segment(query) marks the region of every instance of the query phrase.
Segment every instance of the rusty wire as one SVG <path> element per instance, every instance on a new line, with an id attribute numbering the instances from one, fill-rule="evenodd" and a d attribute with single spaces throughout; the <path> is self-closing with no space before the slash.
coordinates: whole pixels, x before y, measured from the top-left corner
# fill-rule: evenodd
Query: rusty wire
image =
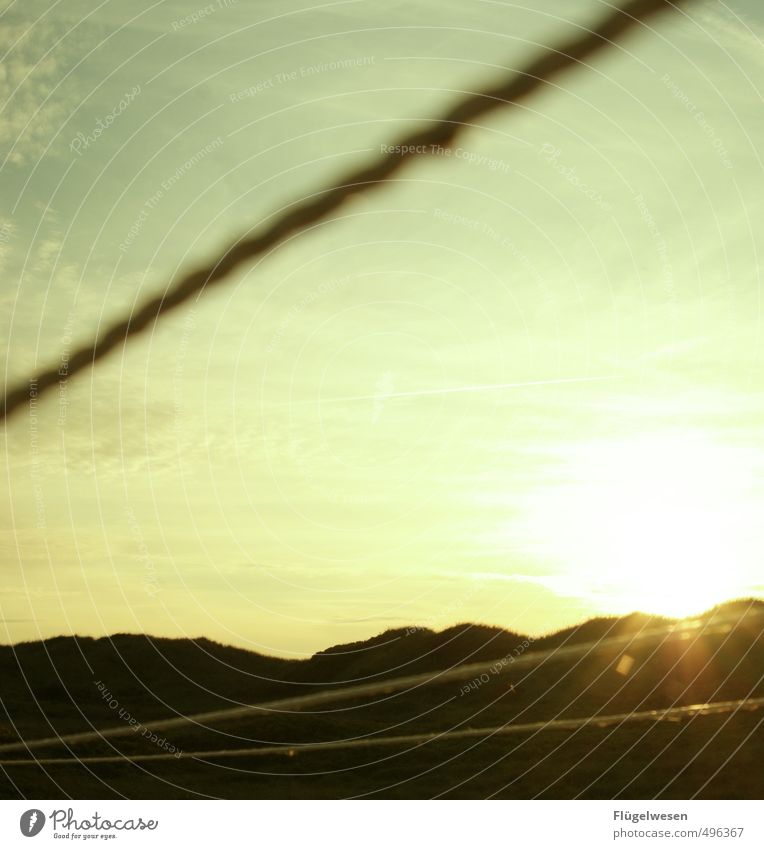
<path id="1" fill-rule="evenodd" d="M 621 8 L 613 8 L 595 27 L 573 37 L 556 48 L 551 47 L 525 67 L 497 84 L 465 97 L 429 126 L 405 135 L 386 147 L 388 153 L 372 164 L 351 171 L 334 184 L 291 204 L 258 234 L 236 240 L 214 261 L 182 276 L 161 295 L 152 298 L 126 317 L 114 322 L 103 334 L 73 352 L 68 361 L 66 380 L 91 366 L 136 335 L 150 327 L 163 315 L 176 309 L 208 287 L 222 283 L 240 266 L 266 253 L 293 235 L 325 220 L 352 196 L 381 187 L 397 173 L 409 159 L 452 144 L 459 133 L 488 114 L 521 102 L 570 69 L 612 46 L 616 41 L 660 11 L 678 6 L 683 0 L 632 0 Z M 57 364 L 7 389 L 0 415 L 4 420 L 34 397 L 38 398 L 61 381 Z"/>

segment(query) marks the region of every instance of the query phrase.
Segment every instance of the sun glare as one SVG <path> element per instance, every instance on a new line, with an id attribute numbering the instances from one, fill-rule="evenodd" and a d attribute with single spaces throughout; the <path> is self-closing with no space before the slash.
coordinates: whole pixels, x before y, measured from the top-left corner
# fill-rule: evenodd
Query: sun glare
<path id="1" fill-rule="evenodd" d="M 727 599 L 746 594 L 755 571 L 755 556 L 760 553 L 756 516 L 750 491 L 752 466 L 744 450 L 715 443 L 697 436 L 660 435 L 629 441 L 592 444 L 568 453 L 563 483 L 536 493 L 531 512 L 532 535 L 545 553 L 566 566 L 582 593 L 613 613 L 637 610 L 679 617 L 697 613 Z"/>

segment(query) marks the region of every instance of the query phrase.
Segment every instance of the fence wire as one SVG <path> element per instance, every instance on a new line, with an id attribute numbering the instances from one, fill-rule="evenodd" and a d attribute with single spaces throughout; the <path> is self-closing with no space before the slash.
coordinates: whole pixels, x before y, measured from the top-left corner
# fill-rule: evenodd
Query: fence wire
<path id="1" fill-rule="evenodd" d="M 427 151 L 451 146 L 458 135 L 475 122 L 494 112 L 520 103 L 566 72 L 609 48 L 628 33 L 661 11 L 679 6 L 687 0 L 633 0 L 620 8 L 614 8 L 595 26 L 555 47 L 551 47 L 525 67 L 494 85 L 467 96 L 429 126 L 398 138 L 384 148 L 390 152 L 374 163 L 348 172 L 334 184 L 291 204 L 257 235 L 241 238 L 228 246 L 217 259 L 188 273 L 169 285 L 164 293 L 149 300 L 135 311 L 115 322 L 99 336 L 71 353 L 68 362 L 67 380 L 92 366 L 133 337 L 151 327 L 164 315 L 178 308 L 208 287 L 221 284 L 239 267 L 263 255 L 292 236 L 326 220 L 348 200 L 362 192 L 367 193 L 384 185 L 412 158 L 427 155 Z M 0 419 L 6 419 L 34 398 L 39 398 L 58 384 L 61 379 L 58 363 L 6 389 Z"/>

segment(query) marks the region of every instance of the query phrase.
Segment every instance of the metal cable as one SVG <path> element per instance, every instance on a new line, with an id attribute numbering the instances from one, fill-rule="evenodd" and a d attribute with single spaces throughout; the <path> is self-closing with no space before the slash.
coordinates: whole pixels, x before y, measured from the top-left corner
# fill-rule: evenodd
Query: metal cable
<path id="1" fill-rule="evenodd" d="M 134 336 L 149 328 L 163 315 L 177 308 L 209 286 L 220 284 L 240 266 L 269 251 L 292 235 L 326 219 L 354 195 L 380 187 L 402 168 L 409 158 L 426 154 L 431 150 L 450 146 L 465 127 L 499 109 L 521 102 L 569 69 L 601 52 L 652 16 L 668 8 L 674 8 L 685 0 L 632 0 L 621 8 L 614 8 L 596 27 L 568 40 L 557 48 L 551 48 L 507 79 L 461 100 L 431 126 L 403 136 L 387 146 L 388 153 L 374 164 L 351 171 L 335 184 L 291 205 L 260 234 L 235 241 L 213 262 L 190 272 L 169 286 L 165 293 L 149 300 L 136 311 L 112 324 L 101 336 L 73 352 L 68 361 L 67 380 L 94 364 Z M 6 390 L 0 418 L 5 419 L 33 398 L 38 398 L 58 384 L 61 379 L 58 364 Z"/>

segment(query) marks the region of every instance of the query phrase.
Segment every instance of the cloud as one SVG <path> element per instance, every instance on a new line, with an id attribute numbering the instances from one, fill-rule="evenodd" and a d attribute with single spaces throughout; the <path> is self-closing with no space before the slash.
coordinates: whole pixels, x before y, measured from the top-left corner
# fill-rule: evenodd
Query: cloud
<path id="1" fill-rule="evenodd" d="M 475 572 L 472 577 L 479 580 L 531 584 L 551 591 L 558 596 L 566 598 L 574 598 L 589 601 L 602 602 L 603 596 L 607 596 L 606 590 L 594 587 L 579 575 L 572 575 L 564 573 L 553 575 L 510 574 L 491 572 Z"/>
<path id="2" fill-rule="evenodd" d="M 378 622 L 381 623 L 400 623 L 410 621 L 406 618 L 383 616 L 368 616 L 370 617 L 354 618 L 331 618 L 325 621 L 330 624 L 358 624 Z"/>
<path id="3" fill-rule="evenodd" d="M 707 42 L 709 38 L 716 40 L 726 39 L 734 42 L 736 47 L 746 48 L 747 58 L 760 62 L 764 56 L 764 32 L 760 24 L 747 15 L 741 15 L 722 3 L 714 2 L 701 5 L 689 13 L 690 18 L 694 19 L 703 29 L 696 32 L 698 37 Z"/>
<path id="4" fill-rule="evenodd" d="M 77 47 L 71 34 L 66 41 L 61 38 L 70 29 L 71 21 L 58 17 L 55 24 L 39 20 L 35 25 L 8 22 L 6 13 L 0 33 L 0 89 L 4 92 L 0 104 L 0 157 L 16 165 L 27 165 L 39 159 L 59 129 L 80 104 L 81 99 L 72 85 L 60 85 L 67 72 L 81 58 L 84 35 L 82 24 L 77 27 Z"/>

